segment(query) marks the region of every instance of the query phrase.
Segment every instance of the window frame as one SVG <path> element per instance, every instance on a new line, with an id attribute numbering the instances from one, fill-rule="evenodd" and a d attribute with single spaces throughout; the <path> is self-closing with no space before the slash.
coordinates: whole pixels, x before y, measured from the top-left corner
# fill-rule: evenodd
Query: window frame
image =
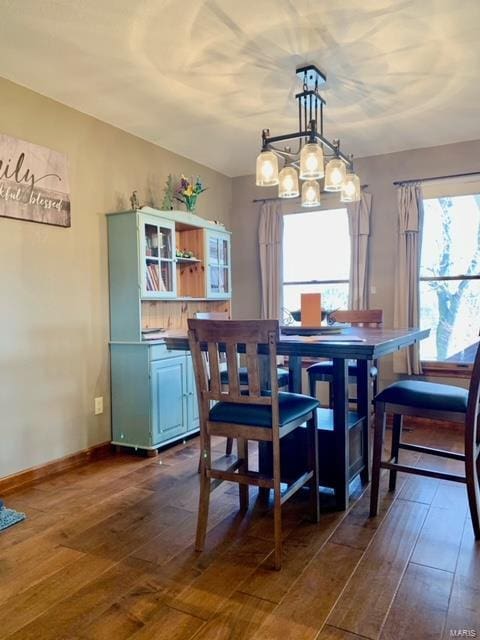
<path id="1" fill-rule="evenodd" d="M 281 285 L 282 291 L 282 308 L 284 296 L 283 294 L 285 286 L 293 286 L 326 285 L 347 284 L 350 288 L 350 277 L 343 279 L 332 279 L 320 280 L 316 279 L 310 280 L 286 281 L 282 272 L 282 281 Z M 315 214 L 323 214 L 337 210 L 343 210 L 347 211 L 346 206 L 340 206 L 336 205 L 332 202 L 329 206 L 324 206 L 307 211 L 303 210 L 290 212 L 285 215 L 292 216 L 308 213 L 312 215 Z M 284 250 L 284 240 L 282 246 L 282 254 Z M 350 236 L 348 236 L 349 241 L 351 242 Z"/>
<path id="2" fill-rule="evenodd" d="M 473 367 L 473 363 L 450 362 L 447 360 L 425 360 L 421 359 L 421 365 L 423 374 L 428 376 L 435 377 L 470 378 L 472 374 Z M 463 185 L 458 189 L 459 185 L 452 187 L 435 190 L 428 189 L 428 196 L 424 188 L 423 201 L 432 199 L 451 198 L 466 196 L 474 196 L 480 194 L 480 186 L 477 182 L 475 186 L 471 185 L 470 188 L 465 189 Z M 457 281 L 480 280 L 480 271 L 476 274 L 459 274 L 444 276 L 419 276 L 419 284 L 422 282 L 440 282 Z"/>

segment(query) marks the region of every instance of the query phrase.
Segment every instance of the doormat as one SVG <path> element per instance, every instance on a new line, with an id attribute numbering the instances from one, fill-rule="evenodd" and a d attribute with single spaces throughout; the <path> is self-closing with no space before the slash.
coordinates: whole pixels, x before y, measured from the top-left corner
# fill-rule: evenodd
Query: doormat
<path id="1" fill-rule="evenodd" d="M 24 513 L 15 511 L 16 510 L 6 508 L 0 500 L 0 531 L 1 531 L 22 521 L 26 519 L 26 515 Z"/>

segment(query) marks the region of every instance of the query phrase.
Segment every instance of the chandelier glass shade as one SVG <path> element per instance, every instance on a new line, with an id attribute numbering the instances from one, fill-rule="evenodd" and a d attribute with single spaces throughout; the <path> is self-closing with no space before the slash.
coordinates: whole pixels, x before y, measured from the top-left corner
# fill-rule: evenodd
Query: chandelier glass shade
<path id="1" fill-rule="evenodd" d="M 314 180 L 308 180 L 303 182 L 302 187 L 302 199 L 301 203 L 302 207 L 316 207 L 320 205 L 320 186 L 318 181 Z"/>
<path id="2" fill-rule="evenodd" d="M 262 151 L 257 158 L 256 169 L 256 186 L 275 186 L 279 184 L 278 165 L 278 158 L 272 151 Z"/>
<path id="3" fill-rule="evenodd" d="M 324 156 L 322 147 L 317 143 L 308 143 L 302 147 L 300 154 L 300 178 L 304 180 L 319 179 L 324 176 Z"/>
<path id="4" fill-rule="evenodd" d="M 354 202 L 360 200 L 361 192 L 360 182 L 358 176 L 351 173 L 347 174 L 341 190 L 341 202 L 347 203 L 348 202 Z"/>
<path id="5" fill-rule="evenodd" d="M 346 177 L 346 168 L 344 163 L 339 159 L 332 159 L 327 164 L 325 170 L 325 180 L 324 187 L 325 191 L 336 192 L 341 191 Z"/>
<path id="6" fill-rule="evenodd" d="M 298 179 L 306 181 L 302 186 L 302 206 L 309 207 L 318 206 L 320 202 L 320 185 L 318 181 L 324 179 L 324 191 L 341 192 L 341 202 L 354 202 L 360 199 L 360 181 L 353 171 L 353 156 L 346 156 L 340 149 L 340 140 L 329 141 L 324 135 L 323 126 L 323 110 L 325 102 L 318 92 L 319 86 L 326 81 L 326 77 L 314 64 L 297 68 L 297 75 L 303 84 L 302 91 L 295 96 L 298 106 L 298 131 L 271 137 L 269 129 L 262 130 L 262 148 L 256 162 L 256 186 L 278 186 L 278 198 L 293 198 L 298 196 L 300 191 Z M 290 146 L 280 146 L 297 140 L 297 147 L 294 151 Z M 284 161 L 284 168 L 278 172 L 278 159 Z"/>
<path id="7" fill-rule="evenodd" d="M 293 198 L 299 196 L 299 189 L 298 176 L 297 171 L 292 167 L 288 166 L 280 171 L 279 176 L 279 183 L 278 196 L 281 198 Z"/>

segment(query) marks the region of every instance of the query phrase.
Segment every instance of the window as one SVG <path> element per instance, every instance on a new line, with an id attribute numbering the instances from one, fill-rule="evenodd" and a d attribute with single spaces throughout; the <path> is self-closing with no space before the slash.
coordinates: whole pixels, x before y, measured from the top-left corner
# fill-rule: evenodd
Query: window
<path id="1" fill-rule="evenodd" d="M 321 292 L 322 296 L 322 308 L 327 310 L 344 309 L 348 307 L 350 256 L 350 242 L 347 213 L 345 208 L 286 215 L 284 219 L 283 258 L 283 304 L 286 314 L 300 310 L 300 294 Z"/>
<path id="2" fill-rule="evenodd" d="M 472 345 L 478 341 L 480 325 L 480 194 L 471 195 L 442 196 L 424 199 L 424 224 L 422 240 L 420 278 L 420 309 L 421 327 L 431 327 L 430 337 L 420 342 L 421 360 L 455 364 L 473 361 Z"/>

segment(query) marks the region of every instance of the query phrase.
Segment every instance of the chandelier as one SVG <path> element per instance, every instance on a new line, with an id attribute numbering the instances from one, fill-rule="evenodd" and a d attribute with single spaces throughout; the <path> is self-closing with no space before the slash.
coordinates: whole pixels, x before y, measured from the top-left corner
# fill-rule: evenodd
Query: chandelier
<path id="1" fill-rule="evenodd" d="M 278 186 L 278 198 L 294 198 L 300 196 L 299 177 L 302 182 L 301 187 L 301 206 L 306 207 L 320 206 L 320 185 L 319 180 L 324 179 L 323 189 L 328 192 L 340 192 L 341 203 L 360 201 L 360 182 L 358 177 L 353 171 L 353 156 L 345 156 L 340 150 L 340 143 L 338 139 L 331 141 L 324 137 L 323 126 L 323 110 L 325 102 L 318 92 L 319 86 L 326 82 L 326 77 L 314 64 L 297 68 L 296 73 L 303 83 L 303 90 L 295 95 L 298 105 L 298 131 L 272 137 L 269 129 L 262 130 L 262 149 L 256 160 L 256 186 Z M 292 151 L 291 146 L 277 147 L 281 143 L 298 140 L 297 149 Z M 284 163 L 283 167 L 279 172 L 278 163 L 279 159 Z"/>

